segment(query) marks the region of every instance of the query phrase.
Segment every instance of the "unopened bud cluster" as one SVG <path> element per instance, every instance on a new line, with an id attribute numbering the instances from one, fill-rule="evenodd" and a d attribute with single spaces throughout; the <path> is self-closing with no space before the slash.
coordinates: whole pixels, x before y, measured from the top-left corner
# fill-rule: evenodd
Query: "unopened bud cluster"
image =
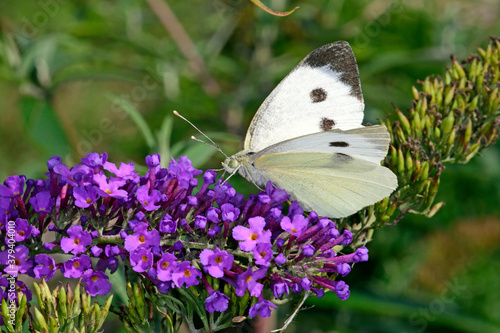
<path id="1" fill-rule="evenodd" d="M 428 77 L 420 84 L 420 88 L 413 87 L 412 91 L 414 99 L 409 110 L 404 112 L 395 107 L 394 115 L 384 122 L 391 136 L 391 143 L 385 164 L 398 176 L 398 189 L 389 197 L 370 207 L 366 208 L 344 222 L 353 233 L 355 241 L 351 245 L 354 249 L 369 240 L 374 229 L 389 223 L 397 223 L 407 212 L 421 214 L 431 217 L 443 206 L 443 202 L 434 203 L 439 186 L 440 176 L 446 164 L 457 163 L 466 164 L 479 152 L 495 143 L 500 129 L 500 94 L 499 90 L 500 54 L 500 39 L 492 37 L 489 45 L 486 50 L 479 49 L 479 54 L 470 55 L 467 60 L 460 62 L 453 57 L 451 67 L 447 69 L 443 77 Z"/>

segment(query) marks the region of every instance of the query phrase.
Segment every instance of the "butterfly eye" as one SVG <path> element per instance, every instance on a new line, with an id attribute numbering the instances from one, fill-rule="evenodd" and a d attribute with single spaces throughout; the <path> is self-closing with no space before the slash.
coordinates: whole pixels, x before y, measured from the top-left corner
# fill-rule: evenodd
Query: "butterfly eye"
<path id="1" fill-rule="evenodd" d="M 229 168 L 234 169 L 238 167 L 239 166 L 239 162 L 236 160 L 231 158 L 231 159 L 226 163 Z"/>

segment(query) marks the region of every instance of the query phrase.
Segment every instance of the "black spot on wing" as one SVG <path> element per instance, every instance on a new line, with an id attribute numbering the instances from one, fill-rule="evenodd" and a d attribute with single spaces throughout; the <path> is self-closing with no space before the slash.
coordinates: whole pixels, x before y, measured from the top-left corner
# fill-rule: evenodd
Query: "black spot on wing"
<path id="1" fill-rule="evenodd" d="M 335 121 L 332 119 L 330 119 L 323 117 L 321 120 L 319 125 L 320 129 L 320 130 L 325 131 L 332 130 L 335 125 Z"/>
<path id="2" fill-rule="evenodd" d="M 331 142 L 330 141 L 329 146 L 334 147 L 349 147 L 349 144 L 347 142 L 343 141 L 333 141 L 335 142 Z"/>
<path id="3" fill-rule="evenodd" d="M 342 83 L 349 85 L 351 88 L 350 95 L 362 102 L 363 100 L 360 83 L 357 63 L 351 48 L 347 42 L 343 41 L 340 41 L 325 45 L 311 52 L 299 65 L 306 65 L 314 68 L 328 66 L 333 71 L 337 73 L 341 73 L 340 79 Z"/>
<path id="4" fill-rule="evenodd" d="M 324 101 L 327 97 L 327 93 L 324 89 L 320 88 L 318 88 L 311 91 L 310 94 L 311 101 L 314 103 L 316 103 Z"/>
<path id="5" fill-rule="evenodd" d="M 349 162 L 354 159 L 354 158 L 349 155 L 342 153 L 335 153 L 334 156 L 335 159 L 340 162 L 345 162 L 343 163 Z"/>

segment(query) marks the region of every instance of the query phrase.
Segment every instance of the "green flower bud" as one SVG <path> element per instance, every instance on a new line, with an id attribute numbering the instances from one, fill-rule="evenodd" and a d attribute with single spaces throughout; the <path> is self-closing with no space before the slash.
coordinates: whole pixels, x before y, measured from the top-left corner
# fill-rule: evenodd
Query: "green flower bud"
<path id="1" fill-rule="evenodd" d="M 417 103 L 415 108 L 416 112 L 418 112 L 422 118 L 424 117 L 428 109 L 428 107 L 427 98 L 421 98 Z"/>
<path id="2" fill-rule="evenodd" d="M 490 132 L 488 140 L 485 146 L 489 146 L 493 144 L 496 140 L 498 137 L 498 130 L 494 128 Z"/>
<path id="3" fill-rule="evenodd" d="M 480 130 L 479 131 L 479 137 L 487 136 L 485 135 L 489 132 L 493 125 L 494 121 L 493 120 L 484 124 Z"/>
<path id="4" fill-rule="evenodd" d="M 478 94 L 477 96 L 475 96 L 469 104 L 468 107 L 468 111 L 471 112 L 475 110 L 477 106 L 479 98 Z"/>
<path id="5" fill-rule="evenodd" d="M 456 136 L 456 129 L 453 129 L 448 137 L 445 147 L 446 146 L 445 156 L 450 155 L 450 153 L 452 149 L 454 146 L 454 144 Z"/>
<path id="6" fill-rule="evenodd" d="M 10 321 L 10 317 L 8 316 L 9 312 L 9 310 L 6 299 L 2 299 L 1 303 L 1 307 L 2 317 L 4 321 L 4 325 L 7 329 L 7 332 L 15 332 L 15 330 L 13 326 Z"/>
<path id="7" fill-rule="evenodd" d="M 390 164 L 393 168 L 394 167 L 397 165 L 398 160 L 397 154 L 397 150 L 393 147 L 395 146 L 390 145 L 389 149 L 390 151 Z"/>
<path id="8" fill-rule="evenodd" d="M 425 161 L 421 162 L 421 167 L 422 171 L 419 178 L 423 181 L 427 180 L 429 173 L 429 163 L 428 161 Z"/>
<path id="9" fill-rule="evenodd" d="M 411 134 L 411 130 L 410 123 L 408 119 L 400 110 L 396 110 L 397 115 L 400 122 L 401 126 L 405 131 L 409 136 Z M 403 139 L 402 141 L 404 141 Z"/>
<path id="10" fill-rule="evenodd" d="M 420 98 L 418 89 L 414 86 L 412 86 L 412 93 L 414 100 L 417 100 L 417 102 Z"/>
<path id="11" fill-rule="evenodd" d="M 453 76 L 455 80 L 458 80 L 465 77 L 466 75 L 464 68 L 455 60 L 457 59 L 453 59 L 452 69 L 453 71 Z"/>
<path id="12" fill-rule="evenodd" d="M 398 206 L 398 202 L 396 201 L 395 201 L 389 205 L 389 207 L 386 212 L 387 216 L 389 216 L 389 217 L 393 215 Z"/>
<path id="13" fill-rule="evenodd" d="M 467 124 L 464 133 L 462 143 L 463 147 L 463 151 L 465 151 L 468 144 L 471 138 L 472 132 L 472 122 L 470 118 L 467 120 Z"/>
<path id="14" fill-rule="evenodd" d="M 445 205 L 445 203 L 443 202 L 439 202 L 432 206 L 432 207 L 427 214 L 427 217 L 430 218 L 434 216 L 439 210 L 439 209 Z"/>
<path id="15" fill-rule="evenodd" d="M 491 80 L 491 84 L 496 84 L 498 81 L 500 72 L 500 68 L 499 66 L 495 66 L 493 72 L 492 78 Z"/>
<path id="16" fill-rule="evenodd" d="M 489 63 L 491 63 L 492 53 L 492 47 L 490 43 L 487 48 L 485 56 L 485 60 Z"/>
<path id="17" fill-rule="evenodd" d="M 467 77 L 462 77 L 459 82 L 458 89 L 458 90 L 462 90 L 465 89 L 467 82 Z"/>
<path id="18" fill-rule="evenodd" d="M 399 174 L 402 175 L 403 175 L 405 168 L 405 160 L 401 148 L 398 148 L 398 161 L 397 163 L 398 169 L 397 169 Z"/>
<path id="19" fill-rule="evenodd" d="M 433 92 L 432 91 L 431 83 L 429 77 L 428 77 L 424 80 L 423 85 L 423 91 L 429 93 Z"/>
<path id="20" fill-rule="evenodd" d="M 34 287 L 36 296 L 39 302 L 39 306 L 42 311 L 44 311 L 45 305 L 46 304 L 43 300 L 42 291 L 40 285 L 36 283 L 34 283 L 33 286 Z"/>
<path id="21" fill-rule="evenodd" d="M 401 127 L 402 126 L 397 126 L 396 129 L 396 136 L 400 143 L 401 142 L 405 142 L 406 140 L 406 138 Z"/>
<path id="22" fill-rule="evenodd" d="M 500 97 L 498 93 L 499 91 L 497 86 L 490 94 L 489 99 L 489 103 L 488 114 L 493 114 L 498 110 L 498 106 L 500 102 Z"/>
<path id="23" fill-rule="evenodd" d="M 449 70 L 447 70 L 445 74 L 445 84 L 447 85 L 451 84 L 452 78 Z"/>
<path id="24" fill-rule="evenodd" d="M 405 162 L 406 169 L 410 175 L 413 173 L 414 169 L 413 165 L 413 161 L 412 157 L 410 153 L 410 151 L 406 151 Z"/>
<path id="25" fill-rule="evenodd" d="M 43 315 L 38 309 L 36 306 L 34 309 L 35 319 L 33 324 L 34 324 L 35 329 L 42 331 L 49 332 L 49 327 Z"/>
<path id="26" fill-rule="evenodd" d="M 78 283 L 74 291 L 74 300 L 72 308 L 72 312 L 73 316 L 79 316 L 82 310 L 81 307 L 81 293 L 80 291 L 81 285 L 82 284 Z"/>
<path id="27" fill-rule="evenodd" d="M 102 307 L 100 315 L 97 319 L 96 328 L 99 329 L 103 326 L 104 322 L 107 317 L 109 313 L 109 310 L 111 306 L 113 298 L 113 295 L 110 295 L 104 303 Z"/>
<path id="28" fill-rule="evenodd" d="M 90 321 L 91 325 L 89 325 L 89 329 L 95 330 L 96 327 L 95 326 L 97 322 L 97 319 L 100 314 L 100 309 L 97 303 L 94 303 L 91 307 L 90 317 Z"/>
<path id="29" fill-rule="evenodd" d="M 89 296 L 86 292 L 82 294 L 82 305 L 83 313 L 86 317 L 87 316 L 90 314 L 90 294 Z"/>
<path id="30" fill-rule="evenodd" d="M 477 154 L 481 147 L 481 143 L 480 142 L 476 142 L 478 143 L 473 144 L 468 148 L 464 162 L 465 163 L 469 162 L 471 158 L 475 156 Z"/>
<path id="31" fill-rule="evenodd" d="M 443 136 L 445 136 L 446 137 L 451 131 L 453 127 L 455 119 L 454 116 L 454 112 L 451 111 L 447 117 L 443 120 L 440 126 Z"/>
<path id="32" fill-rule="evenodd" d="M 58 286 L 58 312 L 61 319 L 64 319 L 68 317 L 67 304 L 67 297 L 65 288 L 62 286 Z"/>
<path id="33" fill-rule="evenodd" d="M 383 223 L 384 224 L 389 221 L 391 216 L 387 215 L 383 215 L 380 219 Z"/>
<path id="34" fill-rule="evenodd" d="M 446 91 L 444 102 L 444 106 L 446 106 L 450 105 L 453 100 L 454 97 L 456 92 L 455 85 L 451 86 L 447 92 Z"/>
<path id="35" fill-rule="evenodd" d="M 481 56 L 485 61 L 486 59 L 486 51 L 480 48 L 479 47 L 478 51 Z"/>
<path id="36" fill-rule="evenodd" d="M 388 206 L 389 201 L 389 197 L 387 197 L 382 200 L 383 201 L 378 202 L 375 206 L 376 207 L 376 211 L 380 214 L 385 213 L 386 210 Z"/>
<path id="37" fill-rule="evenodd" d="M 49 316 L 48 321 L 49 319 L 49 324 L 48 322 L 49 328 L 49 332 L 52 333 L 58 333 L 59 331 L 59 327 L 58 322 L 56 318 L 52 316 Z"/>
<path id="38" fill-rule="evenodd" d="M 67 311 L 68 309 L 67 313 L 68 317 L 72 317 L 73 310 L 74 296 L 72 289 L 69 286 L 69 284 L 66 285 Z"/>
<path id="39" fill-rule="evenodd" d="M 432 204 L 437 193 L 439 187 L 440 179 L 439 177 L 435 177 L 430 180 L 430 182 L 428 192 L 428 194 L 425 201 L 428 205 Z"/>
<path id="40" fill-rule="evenodd" d="M 423 127 L 421 121 L 421 119 L 419 113 L 415 113 L 412 124 L 414 135 L 415 138 L 421 138 L 422 128 Z"/>
<path id="41" fill-rule="evenodd" d="M 138 283 L 134 283 L 133 288 L 133 292 L 137 310 L 140 317 L 141 318 L 145 318 L 146 314 L 146 312 L 145 314 L 146 309 L 144 301 L 144 295 Z"/>
<path id="42" fill-rule="evenodd" d="M 435 127 L 434 130 L 434 137 L 437 139 L 441 138 L 441 131 L 439 127 Z"/>
<path id="43" fill-rule="evenodd" d="M 469 79 L 473 81 L 474 81 L 475 77 L 476 79 L 477 74 L 477 70 L 478 64 L 477 59 L 474 58 L 472 62 L 470 63 L 469 68 Z"/>

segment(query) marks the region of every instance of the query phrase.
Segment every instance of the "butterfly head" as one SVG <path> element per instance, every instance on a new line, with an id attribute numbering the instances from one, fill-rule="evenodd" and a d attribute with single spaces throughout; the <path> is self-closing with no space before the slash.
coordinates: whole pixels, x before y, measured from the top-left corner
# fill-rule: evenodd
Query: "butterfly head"
<path id="1" fill-rule="evenodd" d="M 240 168 L 241 165 L 237 158 L 233 156 L 229 157 L 227 157 L 223 163 L 222 161 L 222 164 L 224 168 L 227 172 L 232 173 L 236 171 Z"/>
<path id="2" fill-rule="evenodd" d="M 238 171 L 242 176 L 255 183 L 254 175 L 253 174 L 256 169 L 253 165 L 253 160 L 251 156 L 255 153 L 246 151 L 242 151 L 230 157 L 227 157 L 222 164 L 226 172 L 230 173 L 230 176 L 228 178 L 235 174 Z"/>

